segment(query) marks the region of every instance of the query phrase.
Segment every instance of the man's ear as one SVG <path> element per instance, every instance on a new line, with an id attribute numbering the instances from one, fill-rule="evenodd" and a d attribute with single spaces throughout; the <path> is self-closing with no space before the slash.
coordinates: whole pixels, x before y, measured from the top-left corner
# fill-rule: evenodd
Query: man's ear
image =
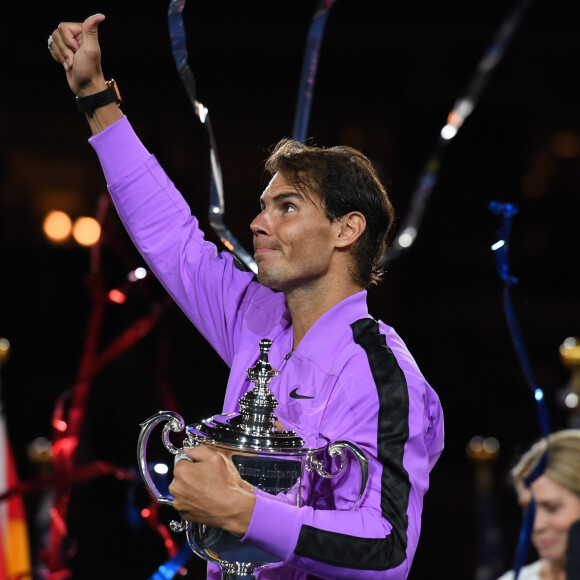
<path id="1" fill-rule="evenodd" d="M 338 223 L 339 228 L 335 243 L 336 247 L 345 248 L 351 246 L 356 242 L 366 229 L 366 219 L 363 214 L 357 211 L 352 211 L 339 218 Z"/>

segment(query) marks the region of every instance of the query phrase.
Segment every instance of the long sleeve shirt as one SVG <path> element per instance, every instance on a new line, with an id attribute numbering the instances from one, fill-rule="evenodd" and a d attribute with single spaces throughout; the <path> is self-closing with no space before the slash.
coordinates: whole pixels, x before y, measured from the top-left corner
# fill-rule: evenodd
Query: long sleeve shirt
<path id="1" fill-rule="evenodd" d="M 419 541 L 423 497 L 428 488 L 430 472 L 443 448 L 443 415 L 438 397 L 424 378 L 411 354 L 393 328 L 369 315 L 364 289 L 344 300 L 321 316 L 292 351 L 292 320 L 283 294 L 261 285 L 252 274 L 237 267 L 235 258 L 206 240 L 190 208 L 157 161 L 138 139 L 125 117 L 89 140 L 98 154 L 114 204 L 132 240 L 165 289 L 231 369 L 222 412 L 239 412 L 238 401 L 253 385 L 245 372 L 259 359 L 259 341 L 265 337 L 273 341 L 268 360 L 281 373 L 268 384 L 278 403 L 275 414 L 285 429 L 295 429 L 310 446 L 344 439 L 359 447 L 369 459 L 369 480 L 359 508 L 351 509 L 360 489 L 360 474 L 354 466 L 346 475 L 324 481 L 308 505 L 297 506 L 264 492 L 256 492 L 256 503 L 251 522 L 241 541 L 274 555 L 280 562 L 255 572 L 260 580 L 353 579 L 406 579 Z M 209 563 L 208 579 L 222 578 L 218 567 Z"/>

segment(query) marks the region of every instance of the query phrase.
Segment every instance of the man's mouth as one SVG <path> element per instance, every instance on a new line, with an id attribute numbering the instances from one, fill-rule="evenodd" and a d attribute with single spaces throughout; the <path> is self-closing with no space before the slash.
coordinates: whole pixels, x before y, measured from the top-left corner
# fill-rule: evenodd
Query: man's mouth
<path id="1" fill-rule="evenodd" d="M 262 246 L 255 248 L 254 252 L 255 256 L 269 253 L 275 251 L 275 248 L 263 246 Z"/>

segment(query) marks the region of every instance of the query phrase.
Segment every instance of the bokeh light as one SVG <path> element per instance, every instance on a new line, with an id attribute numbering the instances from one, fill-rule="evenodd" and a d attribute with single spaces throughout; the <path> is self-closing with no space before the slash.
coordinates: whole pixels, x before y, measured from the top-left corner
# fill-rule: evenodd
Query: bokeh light
<path id="1" fill-rule="evenodd" d="M 72 232 L 74 238 L 80 245 L 87 246 L 92 246 L 99 240 L 101 232 L 100 224 L 94 218 L 88 217 L 80 217 L 75 221 Z"/>
<path id="2" fill-rule="evenodd" d="M 121 291 L 117 289 L 114 289 L 109 292 L 108 296 L 110 301 L 119 304 L 124 304 L 126 301 L 126 295 Z"/>
<path id="3" fill-rule="evenodd" d="M 130 271 L 128 275 L 127 274 L 127 279 L 131 282 L 135 282 L 135 281 L 144 279 L 147 275 L 147 270 L 143 267 L 139 267 L 134 270 Z"/>
<path id="4" fill-rule="evenodd" d="M 72 222 L 69 216 L 64 211 L 53 210 L 46 215 L 43 224 L 43 230 L 48 239 L 54 242 L 64 242 L 70 235 L 72 226 Z"/>

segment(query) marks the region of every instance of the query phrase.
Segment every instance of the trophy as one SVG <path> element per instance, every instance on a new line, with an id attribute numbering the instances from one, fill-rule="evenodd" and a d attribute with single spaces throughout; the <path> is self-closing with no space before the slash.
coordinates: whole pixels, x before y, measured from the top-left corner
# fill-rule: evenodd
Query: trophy
<path id="1" fill-rule="evenodd" d="M 287 500 L 298 506 L 308 505 L 314 478 L 318 476 L 325 479 L 336 478 L 348 463 L 345 451 L 351 453 L 358 462 L 361 474 L 360 492 L 351 509 L 357 508 L 364 493 L 368 477 L 368 459 L 356 445 L 346 441 L 338 441 L 318 447 L 307 447 L 303 439 L 294 431 L 278 430 L 274 411 L 278 404 L 267 384 L 280 372 L 273 369 L 268 362 L 268 352 L 273 341 L 264 338 L 260 342 L 260 357 L 253 368 L 247 370 L 248 378 L 256 385 L 239 400 L 240 412 L 212 416 L 198 424 L 185 426 L 182 416 L 172 411 L 160 411 L 141 424 L 137 456 L 140 473 L 153 497 L 161 504 L 173 505 L 173 498 L 163 496 L 154 483 L 147 467 L 146 452 L 147 442 L 152 431 L 158 424 L 165 422 L 162 435 L 163 446 L 179 460 L 188 458 L 183 452 L 183 448 L 207 445 L 227 451 L 243 479 L 263 491 L 275 495 L 285 494 Z M 225 530 L 189 521 L 172 521 L 169 528 L 175 532 L 186 532 L 187 541 L 194 553 L 207 561 L 217 564 L 222 572 L 222 580 L 255 580 L 255 570 L 280 561 L 277 557 L 241 542 L 239 537 Z M 175 447 L 170 440 L 170 432 L 180 432 L 186 429 L 182 448 Z M 333 457 L 338 465 L 335 470 L 326 470 Z"/>

